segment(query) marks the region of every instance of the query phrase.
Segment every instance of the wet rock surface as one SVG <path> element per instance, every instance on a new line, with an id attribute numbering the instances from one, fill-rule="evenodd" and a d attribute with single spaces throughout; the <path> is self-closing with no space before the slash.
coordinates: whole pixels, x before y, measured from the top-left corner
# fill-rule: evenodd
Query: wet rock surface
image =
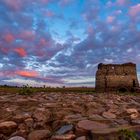
<path id="1" fill-rule="evenodd" d="M 140 95 L 135 96 L 129 95 L 105 94 L 90 94 L 68 93 L 45 93 L 37 93 L 29 96 L 25 95 L 11 94 L 0 94 L 0 111 L 1 109 L 0 118 L 0 140 L 92 140 L 92 139 L 96 140 L 104 138 L 110 140 L 119 136 L 118 131 L 122 129 L 129 129 L 136 132 L 140 140 L 140 137 L 140 100 Z"/>
<path id="2" fill-rule="evenodd" d="M 14 136 L 16 137 L 12 137 L 9 139 L 7 140 L 26 140 L 24 138 L 19 136 Z"/>

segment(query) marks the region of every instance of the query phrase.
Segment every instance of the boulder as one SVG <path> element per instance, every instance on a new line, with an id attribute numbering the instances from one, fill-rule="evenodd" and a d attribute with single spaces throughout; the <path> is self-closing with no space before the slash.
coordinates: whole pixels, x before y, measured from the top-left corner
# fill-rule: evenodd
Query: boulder
<path id="1" fill-rule="evenodd" d="M 0 133 L 2 133 L 8 135 L 9 135 L 15 131 L 17 127 L 17 124 L 15 122 L 11 121 L 8 121 L 0 123 Z"/>
<path id="2" fill-rule="evenodd" d="M 128 108 L 130 109 L 126 109 L 126 112 L 129 114 L 136 114 L 134 113 L 138 114 L 138 113 L 137 109 L 133 108 Z"/>
<path id="3" fill-rule="evenodd" d="M 135 126 L 131 126 L 125 125 L 123 126 L 122 124 L 122 126 L 114 128 L 108 128 L 100 130 L 92 130 L 91 133 L 91 138 L 95 140 L 103 139 L 108 140 L 119 140 L 120 138 L 124 133 L 123 131 L 122 133 L 123 129 L 125 132 L 125 130 L 129 132 L 138 132 L 136 133 L 137 135 L 140 131 L 139 132 L 140 128 L 140 125 Z"/>
<path id="4" fill-rule="evenodd" d="M 115 119 L 116 117 L 116 115 L 110 112 L 103 112 L 102 116 L 107 119 Z"/>
<path id="5" fill-rule="evenodd" d="M 20 113 L 22 114 L 17 114 L 17 115 L 13 117 L 13 120 L 18 123 L 20 123 L 24 121 L 26 119 L 31 117 L 32 116 L 28 113 Z"/>
<path id="6" fill-rule="evenodd" d="M 42 140 L 46 139 L 50 137 L 50 131 L 48 130 L 36 130 L 32 132 L 28 135 L 28 140 Z"/>
<path id="7" fill-rule="evenodd" d="M 47 110 L 44 108 L 38 108 L 33 114 L 33 116 L 34 120 L 38 122 L 43 121 L 44 122 L 48 122 L 50 118 L 50 114 L 49 110 Z"/>
<path id="8" fill-rule="evenodd" d="M 61 135 L 73 130 L 73 125 L 65 125 L 61 127 L 56 133 L 57 135 Z"/>
<path id="9" fill-rule="evenodd" d="M 32 128 L 33 126 L 33 122 L 34 122 L 32 118 L 28 118 L 25 120 L 24 121 L 27 127 Z"/>
<path id="10" fill-rule="evenodd" d="M 95 130 L 101 130 L 109 127 L 110 126 L 104 123 L 101 123 L 96 121 L 86 120 L 82 120 L 84 121 L 79 121 L 76 127 L 76 135 L 81 136 L 86 135 L 90 132 L 88 131 Z"/>
<path id="11" fill-rule="evenodd" d="M 134 125 L 140 125 L 140 119 L 135 119 L 137 120 L 133 120 L 130 122 Z"/>
<path id="12" fill-rule="evenodd" d="M 63 134 L 65 135 L 60 135 L 52 136 L 51 140 L 75 140 L 75 137 L 77 137 L 73 134 Z"/>

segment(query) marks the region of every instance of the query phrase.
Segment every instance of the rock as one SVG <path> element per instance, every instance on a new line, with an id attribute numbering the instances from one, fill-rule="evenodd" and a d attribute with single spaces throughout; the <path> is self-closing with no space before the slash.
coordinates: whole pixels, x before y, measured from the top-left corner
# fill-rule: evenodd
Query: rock
<path id="1" fill-rule="evenodd" d="M 32 128 L 33 126 L 33 122 L 34 122 L 32 118 L 29 118 L 24 121 L 27 127 Z"/>
<path id="2" fill-rule="evenodd" d="M 17 114 L 17 115 L 13 117 L 13 120 L 18 123 L 20 123 L 24 121 L 26 119 L 31 117 L 32 116 L 28 113 L 20 113 L 22 114 Z"/>
<path id="3" fill-rule="evenodd" d="M 9 139 L 7 140 L 25 140 L 25 138 L 19 136 L 15 136 L 13 137 L 12 137 Z"/>
<path id="4" fill-rule="evenodd" d="M 48 130 L 36 130 L 32 132 L 28 135 L 28 140 L 42 140 L 46 139 L 50 137 L 50 131 Z"/>
<path id="5" fill-rule="evenodd" d="M 29 131 L 28 127 L 25 127 L 27 126 L 23 123 L 22 123 L 18 125 L 18 128 L 19 134 L 23 134 L 23 135 L 28 133 Z"/>
<path id="6" fill-rule="evenodd" d="M 136 119 L 137 120 L 133 120 L 130 122 L 134 125 L 140 125 L 140 120 Z"/>
<path id="7" fill-rule="evenodd" d="M 105 111 L 105 108 L 101 107 L 97 108 L 88 108 L 87 114 L 90 116 L 94 114 L 100 114 Z"/>
<path id="8" fill-rule="evenodd" d="M 11 121 L 8 121 L 0 123 L 0 133 L 6 134 L 9 135 L 15 131 L 17 127 L 17 124 L 15 122 Z"/>
<path id="9" fill-rule="evenodd" d="M 123 119 L 119 119 L 114 121 L 120 125 L 123 125 L 128 124 L 128 121 L 127 121 Z"/>
<path id="10" fill-rule="evenodd" d="M 107 129 L 97 130 L 92 130 L 91 133 L 91 137 L 95 139 L 93 140 L 101 140 L 99 139 L 103 140 L 101 139 L 106 140 L 116 140 L 114 139 L 119 140 L 118 136 L 117 138 L 118 134 L 118 128 L 105 128 Z"/>
<path id="11" fill-rule="evenodd" d="M 73 125 L 65 125 L 61 127 L 56 133 L 57 135 L 61 135 L 66 133 L 72 130 L 73 130 Z"/>
<path id="12" fill-rule="evenodd" d="M 47 122 L 49 120 L 50 116 L 50 112 L 44 108 L 38 108 L 33 114 L 33 119 L 34 117 L 35 121 L 39 121 L 37 122 L 42 121 Z"/>
<path id="13" fill-rule="evenodd" d="M 134 126 L 123 125 L 120 127 L 112 128 L 108 128 L 100 130 L 92 130 L 91 133 L 91 137 L 95 139 L 93 140 L 100 140 L 98 139 L 109 140 L 120 140 L 120 134 L 121 134 L 120 130 L 126 130 L 134 132 L 137 132 L 137 135 L 140 129 L 140 125 Z M 124 140 L 123 138 L 122 140 Z"/>
<path id="14" fill-rule="evenodd" d="M 81 137 L 76 138 L 76 140 L 86 140 L 86 137 L 85 136 L 81 136 Z"/>
<path id="15" fill-rule="evenodd" d="M 135 119 L 138 118 L 139 114 L 135 113 L 133 114 L 131 114 L 130 117 L 131 119 Z"/>
<path id="16" fill-rule="evenodd" d="M 137 109 L 133 108 L 128 108 L 130 109 L 126 109 L 126 112 L 129 114 L 136 114 L 134 113 L 138 114 L 138 113 Z"/>
<path id="17" fill-rule="evenodd" d="M 94 121 L 87 120 L 83 120 L 83 121 L 78 122 L 77 127 L 81 128 L 82 129 L 87 130 L 100 129 L 108 128 L 109 126 L 106 124 Z"/>
<path id="18" fill-rule="evenodd" d="M 63 134 L 65 135 L 60 135 L 52 136 L 51 140 L 74 140 L 76 136 L 73 134 Z"/>
<path id="19" fill-rule="evenodd" d="M 88 132 L 92 130 L 101 130 L 109 127 L 107 124 L 94 121 L 86 120 L 85 120 L 78 122 L 78 123 L 76 127 L 76 135 L 80 136 L 87 135 Z"/>
<path id="20" fill-rule="evenodd" d="M 52 123 L 52 128 L 53 130 L 57 130 L 62 126 L 64 125 L 64 121 L 63 123 L 62 120 L 57 120 Z"/>
<path id="21" fill-rule="evenodd" d="M 101 116 L 97 114 L 92 114 L 94 115 L 89 116 L 89 119 L 94 120 L 103 120 L 105 119 Z"/>
<path id="22" fill-rule="evenodd" d="M 47 104 L 43 104 L 48 108 L 54 108 L 58 107 L 58 104 L 56 103 L 45 103 Z"/>
<path id="23" fill-rule="evenodd" d="M 70 118 L 70 120 L 73 119 L 78 119 L 82 117 L 81 114 L 72 114 L 74 115 L 70 115 L 64 116 L 66 117 L 64 118 L 69 120 Z"/>
<path id="24" fill-rule="evenodd" d="M 110 112 L 103 112 L 102 116 L 105 118 L 110 119 L 115 119 L 116 117 L 116 115 Z"/>
<path id="25" fill-rule="evenodd" d="M 72 114 L 74 115 L 69 115 L 65 116 L 64 121 L 68 123 L 75 122 L 77 122 L 81 120 L 85 120 L 87 118 L 81 116 L 83 115 L 80 114 Z"/>

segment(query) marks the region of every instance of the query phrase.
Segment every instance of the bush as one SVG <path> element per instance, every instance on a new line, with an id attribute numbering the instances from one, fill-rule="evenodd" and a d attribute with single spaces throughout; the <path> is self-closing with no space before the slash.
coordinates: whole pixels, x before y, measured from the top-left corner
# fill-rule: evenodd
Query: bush
<path id="1" fill-rule="evenodd" d="M 139 140 L 138 136 L 137 135 L 134 131 L 131 131 L 127 129 L 121 129 L 119 132 L 119 133 L 121 137 L 122 138 L 126 140 Z"/>
<path id="2" fill-rule="evenodd" d="M 27 85 L 26 85 L 21 88 L 23 89 L 20 89 L 19 94 L 22 95 L 29 95 L 33 94 L 33 90 Z"/>

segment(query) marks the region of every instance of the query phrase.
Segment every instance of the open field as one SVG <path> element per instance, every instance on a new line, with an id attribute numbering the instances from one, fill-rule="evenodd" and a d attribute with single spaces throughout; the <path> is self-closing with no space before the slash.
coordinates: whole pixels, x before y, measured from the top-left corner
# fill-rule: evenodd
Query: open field
<path id="1" fill-rule="evenodd" d="M 128 94 L 124 95 L 114 94 L 99 94 L 95 93 L 94 89 L 92 88 L 85 90 L 87 88 L 53 88 L 51 92 L 46 88 L 31 88 L 1 87 L 0 90 L 0 140 L 7 140 L 11 137 L 14 137 L 9 140 L 76 140 L 113 140 L 128 139 L 125 137 L 133 138 L 132 140 L 140 139 L 140 96 L 138 93 L 137 96 Z M 21 137 L 21 139 L 17 139 L 17 135 Z M 24 92 L 30 92 L 27 94 Z M 82 91 L 84 91 L 82 95 Z"/>
<path id="2" fill-rule="evenodd" d="M 10 86 L 4 85 L 6 86 L 0 86 L 0 92 L 3 93 L 19 93 L 19 92 L 24 90 L 25 89 L 30 89 L 33 93 L 42 92 L 58 92 L 65 93 L 69 92 L 80 93 L 91 93 L 95 92 L 95 88 L 93 87 L 31 87 L 27 86 L 19 87 Z"/>

